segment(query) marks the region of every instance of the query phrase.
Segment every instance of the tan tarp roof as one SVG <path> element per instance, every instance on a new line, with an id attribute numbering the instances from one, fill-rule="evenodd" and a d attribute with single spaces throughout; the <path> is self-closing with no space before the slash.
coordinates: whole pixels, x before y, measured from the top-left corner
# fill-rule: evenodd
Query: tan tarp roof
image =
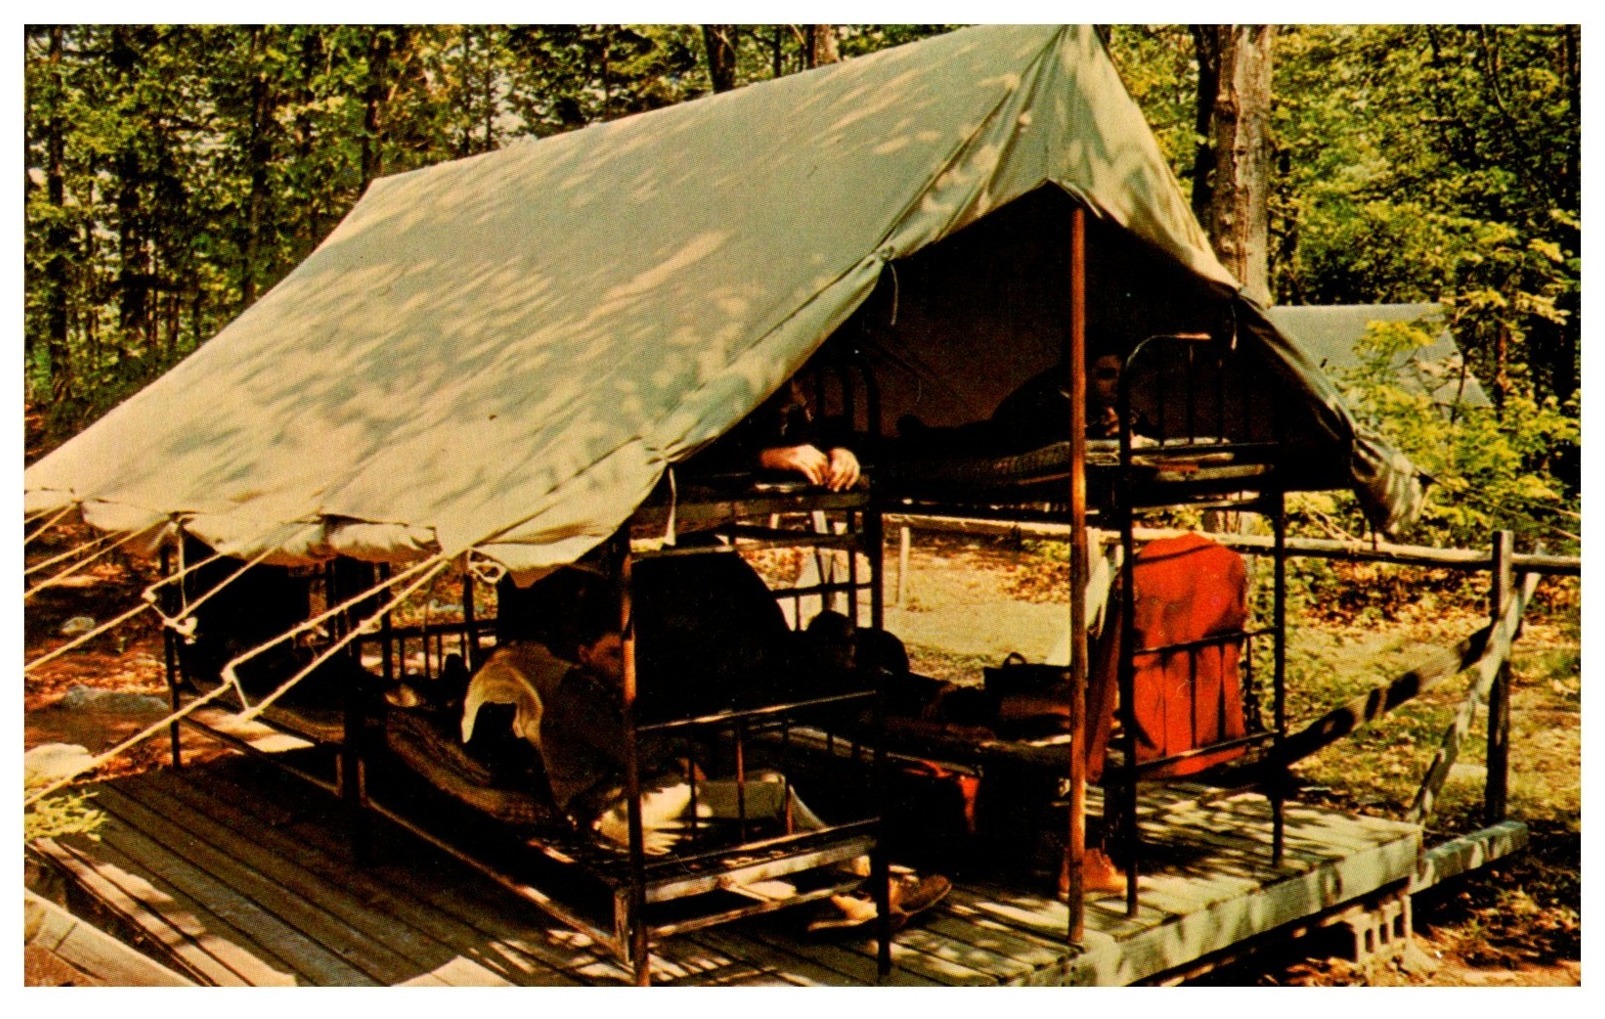
<path id="1" fill-rule="evenodd" d="M 280 563 L 338 554 L 404 560 L 425 551 L 478 549 L 521 572 L 573 559 L 612 532 L 652 489 L 666 467 L 723 433 L 783 382 L 874 288 L 883 268 L 1044 184 L 1055 184 L 1229 295 L 1236 285 L 1213 256 L 1137 108 L 1090 28 L 985 26 L 493 153 L 377 181 L 325 242 L 274 289 L 180 365 L 25 473 L 28 510 L 79 503 L 91 524 L 120 529 L 174 518 L 220 550 L 247 556 L 271 547 Z M 1336 394 L 1322 378 L 1310 384 L 1338 441 L 1353 438 Z M 1348 449 L 1356 476 L 1388 474 L 1384 450 Z"/>

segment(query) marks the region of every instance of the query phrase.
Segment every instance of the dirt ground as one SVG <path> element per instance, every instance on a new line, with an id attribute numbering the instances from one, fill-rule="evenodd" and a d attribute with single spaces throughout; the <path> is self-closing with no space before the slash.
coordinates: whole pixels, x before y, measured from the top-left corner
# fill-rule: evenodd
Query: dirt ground
<path id="1" fill-rule="evenodd" d="M 1534 823 L 1530 852 L 1418 896 L 1414 906 L 1415 942 L 1405 959 L 1361 969 L 1338 958 L 1343 946 L 1313 936 L 1209 976 L 1204 983 L 1325 986 L 1340 985 L 1528 986 L 1580 984 L 1581 825 Z M 1067 611 L 1055 570 L 994 540 L 920 536 L 915 545 L 907 578 L 898 578 L 895 547 L 887 557 L 887 627 L 904 639 L 917 671 L 960 682 L 980 682 L 980 670 L 1014 650 L 1039 661 L 1062 635 Z M 165 699 L 159 631 L 149 613 L 24 677 L 25 747 L 54 742 L 82 745 L 98 753 L 163 717 L 155 699 Z M 139 589 L 155 577 L 118 561 L 90 570 L 75 584 L 44 591 L 27 604 L 25 639 L 29 659 L 62 643 L 61 629 L 79 615 L 102 621 L 137 602 Z M 109 775 L 166 765 L 167 740 L 158 734 L 99 773 Z M 151 698 L 93 698 L 77 687 Z M 188 738 L 193 753 L 217 753 Z"/>

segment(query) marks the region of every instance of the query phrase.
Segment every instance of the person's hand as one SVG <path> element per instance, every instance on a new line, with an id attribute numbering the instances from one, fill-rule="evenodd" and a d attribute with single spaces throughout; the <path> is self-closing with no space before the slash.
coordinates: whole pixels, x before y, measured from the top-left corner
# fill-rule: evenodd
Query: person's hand
<path id="1" fill-rule="evenodd" d="M 763 450 L 759 458 L 760 466 L 767 470 L 789 471 L 802 474 L 811 484 L 825 486 L 832 476 L 832 463 L 826 454 L 810 443 L 791 447 L 775 447 Z"/>
<path id="2" fill-rule="evenodd" d="M 1097 437 L 1111 438 L 1120 436 L 1120 419 L 1117 409 L 1112 405 L 1103 407 L 1088 423 L 1088 432 Z"/>
<path id="3" fill-rule="evenodd" d="M 826 483 L 831 491 L 845 491 L 857 484 L 861 475 L 860 465 L 855 455 L 846 447 L 834 447 L 829 454 L 829 467 Z"/>

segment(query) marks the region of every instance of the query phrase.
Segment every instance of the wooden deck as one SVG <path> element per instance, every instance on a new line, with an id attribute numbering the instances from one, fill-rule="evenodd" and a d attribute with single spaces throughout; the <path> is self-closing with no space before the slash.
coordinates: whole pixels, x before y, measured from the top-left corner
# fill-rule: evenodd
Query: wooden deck
<path id="1" fill-rule="evenodd" d="M 358 867 L 348 850 L 343 813 L 334 800 L 254 760 L 232 757 L 178 771 L 161 770 L 100 785 L 95 802 L 108 816 L 98 842 L 76 837 L 33 846 L 67 876 L 73 906 L 113 925 L 165 965 L 198 983 L 225 985 L 617 985 L 631 982 L 627 969 L 590 942 L 470 869 L 379 823 L 373 861 Z M 1419 828 L 1289 804 L 1284 866 L 1271 868 L 1269 810 L 1263 799 L 1249 795 L 1200 806 L 1181 791 L 1156 787 L 1143 801 L 1144 838 L 1162 846 L 1141 882 L 1141 912 L 1129 919 L 1117 897 L 1089 903 L 1085 950 L 1072 954 L 1065 945 L 1066 908 L 1050 898 L 983 884 L 960 883 L 947 901 L 895 937 L 890 985 L 1121 985 L 1158 979 L 1272 930 L 1317 919 L 1343 906 L 1406 885 L 1417 866 Z M 804 930 L 811 906 L 672 938 L 653 951 L 653 982 L 674 985 L 865 985 L 877 983 L 872 938 L 824 940 Z"/>

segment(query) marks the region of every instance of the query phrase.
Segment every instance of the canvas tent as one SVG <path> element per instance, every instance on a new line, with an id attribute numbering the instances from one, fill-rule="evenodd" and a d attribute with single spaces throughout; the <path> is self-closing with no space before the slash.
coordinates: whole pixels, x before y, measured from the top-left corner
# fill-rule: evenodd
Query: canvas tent
<path id="1" fill-rule="evenodd" d="M 90 524 L 115 531 L 174 523 L 225 553 L 302 564 L 338 554 L 385 562 L 474 549 L 525 575 L 574 559 L 615 531 L 671 466 L 732 427 L 857 312 L 880 307 L 902 327 L 865 333 L 878 361 L 914 380 L 920 393 L 955 396 L 934 417 L 978 410 L 1057 342 L 1052 324 L 1008 295 L 1025 275 L 1045 304 L 1067 284 L 1033 260 L 1063 232 L 1056 213 L 1073 199 L 1089 207 L 1097 236 L 1090 288 L 1108 310 L 1193 305 L 1219 310 L 1301 402 L 1296 430 L 1313 453 L 1307 487 L 1352 485 L 1381 527 L 1408 520 L 1421 492 L 1411 465 L 1357 431 L 1332 384 L 1247 301 L 1211 252 L 1140 114 L 1090 27 L 983 26 L 606 124 L 378 181 L 305 263 L 191 357 L 25 473 L 27 511 L 79 506 Z M 941 304 L 964 296 L 945 283 L 958 278 L 1004 298 L 1003 317 L 953 327 Z M 927 334 L 905 328 L 924 309 Z"/>
<path id="2" fill-rule="evenodd" d="M 1373 323 L 1419 323 L 1436 334 L 1432 343 L 1396 356 L 1391 362 L 1400 386 L 1408 392 L 1426 393 L 1440 408 L 1492 406 L 1478 378 L 1471 372 L 1444 320 L 1443 305 L 1431 302 L 1368 305 L 1292 305 L 1272 307 L 1268 313 L 1272 322 L 1306 351 L 1325 372 L 1337 374 L 1362 366 L 1361 344 Z"/>

